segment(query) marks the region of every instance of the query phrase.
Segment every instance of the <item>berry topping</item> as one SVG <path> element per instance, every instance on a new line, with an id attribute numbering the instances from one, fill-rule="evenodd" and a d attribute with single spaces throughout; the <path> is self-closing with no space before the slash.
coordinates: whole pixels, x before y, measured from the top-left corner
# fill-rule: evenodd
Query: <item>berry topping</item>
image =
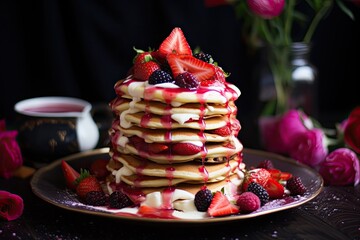
<path id="1" fill-rule="evenodd" d="M 271 177 L 270 173 L 265 169 L 261 168 L 257 168 L 255 169 L 250 170 L 245 174 L 245 178 L 243 183 L 242 188 L 243 191 L 247 191 L 247 189 L 248 185 L 252 182 L 256 182 L 260 184 L 263 188 Z"/>
<path id="2" fill-rule="evenodd" d="M 265 189 L 264 187 L 263 187 L 259 184 L 255 182 L 251 182 L 253 183 L 250 183 L 247 189 L 247 191 L 251 192 L 258 196 L 260 200 L 262 206 L 268 202 L 269 200 L 269 195 Z"/>
<path id="3" fill-rule="evenodd" d="M 263 168 L 268 170 L 269 169 L 274 169 L 274 166 L 271 160 L 267 159 L 266 159 L 262 161 L 258 164 L 257 168 Z"/>
<path id="4" fill-rule="evenodd" d="M 102 180 L 103 180 L 108 176 L 110 172 L 108 171 L 106 167 L 109 161 L 108 159 L 97 159 L 90 165 L 90 169 L 89 170 L 91 175 L 94 175 L 97 179 Z"/>
<path id="5" fill-rule="evenodd" d="M 120 191 L 114 191 L 109 197 L 109 207 L 112 208 L 119 209 L 131 206 L 133 205 L 133 203 L 127 195 Z"/>
<path id="6" fill-rule="evenodd" d="M 164 58 L 169 54 L 171 53 L 180 54 L 192 55 L 192 51 L 181 29 L 182 28 L 174 28 L 170 34 L 161 44 L 159 48 L 159 55 L 163 58 Z"/>
<path id="7" fill-rule="evenodd" d="M 274 199 L 278 199 L 283 197 L 284 195 L 284 189 L 283 185 L 282 185 L 276 180 L 272 178 L 270 178 L 267 182 L 264 187 L 267 192 L 268 192 L 269 196 L 269 198 Z"/>
<path id="8" fill-rule="evenodd" d="M 85 203 L 89 205 L 96 206 L 102 206 L 106 205 L 107 201 L 107 198 L 104 192 L 102 191 L 89 191 L 85 196 Z"/>
<path id="9" fill-rule="evenodd" d="M 225 136 L 229 136 L 231 133 L 231 128 L 230 130 L 229 126 L 224 126 L 224 127 L 209 131 L 211 132 L 211 133 L 219 135 L 225 137 Z"/>
<path id="10" fill-rule="evenodd" d="M 172 152 L 173 154 L 182 155 L 191 155 L 199 153 L 201 151 L 201 147 L 190 143 L 174 143 L 172 147 Z"/>
<path id="11" fill-rule="evenodd" d="M 206 188 L 202 188 L 202 189 L 198 191 L 195 195 L 194 203 L 198 211 L 202 212 L 206 212 L 210 205 L 212 200 L 213 196 L 210 190 Z"/>
<path id="12" fill-rule="evenodd" d="M 199 52 L 199 53 L 194 54 L 194 57 L 208 63 L 214 63 L 213 59 L 211 55 L 203 52 Z"/>
<path id="13" fill-rule="evenodd" d="M 288 172 L 283 172 L 278 169 L 268 169 L 268 170 L 270 173 L 272 178 L 273 178 L 278 181 L 286 181 L 292 177 L 292 174 Z"/>
<path id="14" fill-rule="evenodd" d="M 155 60 L 152 56 L 150 52 L 142 52 L 139 50 L 142 53 L 138 53 L 134 60 L 134 64 L 133 69 L 134 78 L 145 81 L 149 79 L 150 75 L 155 71 L 161 68 L 160 67 L 160 66 Z"/>
<path id="15" fill-rule="evenodd" d="M 199 82 L 191 73 L 187 72 L 182 72 L 184 73 L 180 73 L 175 79 L 175 84 L 182 88 L 191 89 L 189 90 L 197 89 L 199 86 Z"/>
<path id="16" fill-rule="evenodd" d="M 302 195 L 306 192 L 306 188 L 303 184 L 300 177 L 294 176 L 288 180 L 286 184 L 286 188 L 289 190 L 291 195 Z"/>
<path id="17" fill-rule="evenodd" d="M 148 83 L 152 85 L 164 83 L 173 83 L 174 81 L 174 80 L 170 74 L 168 72 L 158 69 L 151 74 L 149 78 Z"/>
<path id="18" fill-rule="evenodd" d="M 90 174 L 88 170 L 84 170 L 82 169 L 79 177 L 76 181 L 77 183 L 76 192 L 79 197 L 83 199 L 84 199 L 87 193 L 93 191 L 103 191 L 101 186 L 98 180 L 95 176 L 91 175 Z"/>
<path id="19" fill-rule="evenodd" d="M 260 208 L 260 201 L 259 197 L 255 194 L 251 192 L 244 192 L 238 197 L 237 202 L 237 206 L 241 207 L 240 208 L 241 213 L 249 213 L 255 211 Z"/>
<path id="20" fill-rule="evenodd" d="M 80 175 L 77 171 L 70 166 L 66 161 L 62 160 L 61 165 L 62 170 L 65 180 L 67 188 L 68 188 L 75 191 L 76 187 L 76 180 Z"/>
<path id="21" fill-rule="evenodd" d="M 231 203 L 229 200 L 222 192 L 218 191 L 214 194 L 214 195 L 210 205 L 207 211 L 208 214 L 213 217 L 224 216 L 228 215 L 235 214 L 239 213 L 239 207 Z"/>
<path id="22" fill-rule="evenodd" d="M 209 79 L 214 76 L 215 72 L 215 68 L 214 65 L 207 63 L 189 55 L 183 55 L 169 54 L 167 57 L 168 62 L 172 71 L 173 75 L 175 78 L 180 74 L 184 72 L 189 72 L 193 74 L 196 78 L 199 81 L 203 81 Z"/>

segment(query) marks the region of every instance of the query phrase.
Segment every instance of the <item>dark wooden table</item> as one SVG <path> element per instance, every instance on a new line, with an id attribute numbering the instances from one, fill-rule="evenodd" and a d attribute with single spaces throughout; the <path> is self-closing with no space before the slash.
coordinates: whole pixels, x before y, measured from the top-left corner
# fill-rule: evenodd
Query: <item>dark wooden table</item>
<path id="1" fill-rule="evenodd" d="M 30 185 L 31 176 L 24 178 L 14 177 L 8 180 L 0 179 L 0 189 L 9 191 L 19 195 L 23 198 L 25 206 L 23 215 L 16 220 L 8 222 L 0 220 L 0 239 L 56 239 L 60 240 L 101 239 L 212 239 L 230 240 L 241 239 L 314 239 L 318 240 L 343 239 L 360 239 L 360 186 L 354 187 L 324 187 L 321 193 L 313 200 L 299 207 L 259 217 L 231 222 L 192 225 L 187 224 L 181 225 L 157 223 L 133 222 L 65 210 L 48 203 L 36 196 L 32 191 Z"/>

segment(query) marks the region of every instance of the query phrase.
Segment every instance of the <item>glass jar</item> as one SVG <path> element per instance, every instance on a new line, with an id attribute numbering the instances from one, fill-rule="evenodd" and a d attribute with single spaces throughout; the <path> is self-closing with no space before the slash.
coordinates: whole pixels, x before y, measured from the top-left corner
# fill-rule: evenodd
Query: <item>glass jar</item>
<path id="1" fill-rule="evenodd" d="M 316 117 L 318 111 L 317 100 L 317 70 L 315 66 L 311 64 L 310 60 L 311 46 L 303 42 L 296 42 L 289 46 L 268 46 L 262 49 L 262 53 L 260 58 L 259 65 L 256 69 L 259 80 L 259 89 L 260 115 L 276 115 L 281 114 L 290 109 L 298 109 L 302 110 L 307 114 Z"/>
<path id="2" fill-rule="evenodd" d="M 307 44 L 303 42 L 297 42 L 293 43 L 291 51 L 291 64 L 292 68 L 291 81 L 291 87 L 289 100 L 289 104 L 290 108 L 295 108 L 303 110 L 307 114 L 313 117 L 317 117 L 318 113 L 318 107 L 317 94 L 318 96 L 317 70 L 315 66 L 310 62 L 311 45 Z"/>

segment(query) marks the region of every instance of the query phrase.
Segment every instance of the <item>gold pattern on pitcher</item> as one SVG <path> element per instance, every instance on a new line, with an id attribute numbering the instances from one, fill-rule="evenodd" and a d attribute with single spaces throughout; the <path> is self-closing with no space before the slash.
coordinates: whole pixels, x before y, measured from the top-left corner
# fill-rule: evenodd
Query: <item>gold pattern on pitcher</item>
<path id="1" fill-rule="evenodd" d="M 52 139 L 49 140 L 49 145 L 52 151 L 54 151 L 56 146 L 58 145 L 56 140 L 52 138 Z"/>
<path id="2" fill-rule="evenodd" d="M 61 141 L 64 142 L 67 134 L 67 131 L 65 130 L 61 130 L 63 131 L 58 131 L 57 133 Z"/>
<path id="3" fill-rule="evenodd" d="M 76 128 L 76 124 L 74 120 L 53 119 L 41 119 L 39 120 L 35 120 L 27 121 L 20 127 L 20 131 L 27 129 L 29 130 L 33 130 L 35 127 L 40 126 L 46 123 L 49 124 L 67 124 L 70 129 L 74 129 Z"/>

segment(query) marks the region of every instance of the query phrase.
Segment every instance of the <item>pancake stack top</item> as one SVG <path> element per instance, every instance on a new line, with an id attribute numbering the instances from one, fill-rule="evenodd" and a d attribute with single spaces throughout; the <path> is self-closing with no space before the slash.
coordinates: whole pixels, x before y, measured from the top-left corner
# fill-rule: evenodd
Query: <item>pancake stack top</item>
<path id="1" fill-rule="evenodd" d="M 178 208 L 173 203 L 177 200 L 192 200 L 196 192 L 205 187 L 213 191 L 229 186 L 229 189 L 240 184 L 243 165 L 241 155 L 243 147 L 237 137 L 240 127 L 240 123 L 236 118 L 237 108 L 234 102 L 240 95 L 239 89 L 225 80 L 226 73 L 215 63 L 210 55 L 202 52 L 193 53 L 180 28 L 175 28 L 156 51 L 137 51 L 133 66 L 126 78 L 118 81 L 115 85 L 116 98 L 111 101 L 110 106 L 115 116 L 110 134 L 111 139 L 110 162 L 107 167 L 112 173 L 108 180 L 108 186 L 109 192 L 119 190 L 125 193 L 136 203 L 164 206 L 164 194 L 173 196 L 177 194 L 178 198 L 168 197 L 169 202 L 165 204 L 168 208 Z M 160 200 L 149 203 L 147 196 L 152 193 L 163 195 Z"/>

